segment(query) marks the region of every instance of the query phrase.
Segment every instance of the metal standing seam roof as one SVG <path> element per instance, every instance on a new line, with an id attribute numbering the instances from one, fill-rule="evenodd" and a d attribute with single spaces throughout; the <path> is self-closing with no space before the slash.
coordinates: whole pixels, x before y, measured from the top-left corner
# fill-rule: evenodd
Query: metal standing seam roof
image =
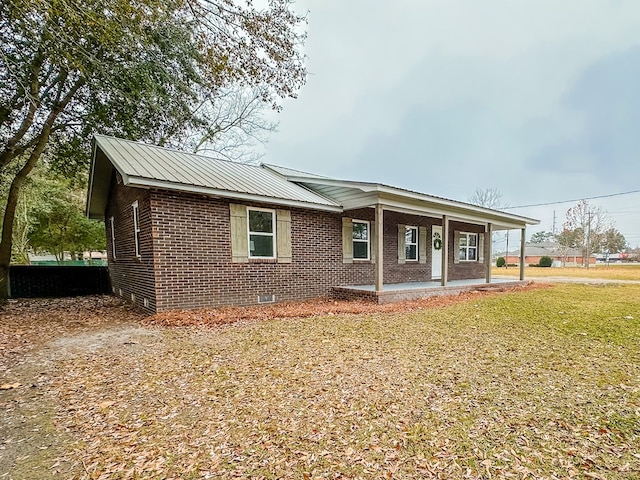
<path id="1" fill-rule="evenodd" d="M 274 165 L 265 164 L 265 167 L 271 169 L 284 176 L 290 181 L 306 185 L 312 188 L 323 185 L 330 185 L 337 186 L 352 190 L 359 190 L 363 192 L 375 192 L 380 194 L 384 193 L 399 196 L 405 198 L 412 198 L 422 202 L 437 205 L 449 209 L 471 212 L 477 215 L 499 217 L 524 224 L 539 225 L 539 220 L 531 218 L 455 200 L 380 183 L 345 180 L 331 178 Z"/>
<path id="2" fill-rule="evenodd" d="M 187 190 L 191 187 L 251 195 L 268 198 L 333 207 L 340 207 L 337 203 L 285 179 L 280 175 L 259 166 L 238 163 L 146 144 L 102 135 L 95 135 L 95 143 L 113 164 L 123 177 L 126 184 L 149 186 L 149 181 L 157 182 L 159 186 L 171 187 L 182 186 Z"/>

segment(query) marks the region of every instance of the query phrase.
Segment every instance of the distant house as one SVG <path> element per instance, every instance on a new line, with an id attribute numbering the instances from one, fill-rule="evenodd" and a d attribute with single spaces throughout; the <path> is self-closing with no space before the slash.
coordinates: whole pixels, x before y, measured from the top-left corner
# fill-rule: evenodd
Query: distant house
<path id="1" fill-rule="evenodd" d="M 452 289 L 490 283 L 491 231 L 520 228 L 523 236 L 527 225 L 538 224 L 536 220 L 382 184 L 333 179 L 270 165 L 257 166 L 234 163 L 105 136 L 95 136 L 87 202 L 88 216 L 105 220 L 110 274 L 114 291 L 150 312 L 221 305 L 243 305 L 335 295 L 343 298 L 366 297 L 381 302 L 445 293 Z"/>
<path id="2" fill-rule="evenodd" d="M 554 267 L 571 266 L 583 266 L 582 252 L 577 248 L 564 247 L 554 242 L 542 242 L 540 243 L 526 243 L 524 251 L 524 261 L 526 265 L 535 265 L 539 264 L 541 257 L 546 256 L 552 258 Z M 520 252 L 513 251 L 507 255 L 506 260 L 509 264 L 519 264 Z M 589 264 L 595 264 L 596 260 L 595 256 L 591 256 Z"/>

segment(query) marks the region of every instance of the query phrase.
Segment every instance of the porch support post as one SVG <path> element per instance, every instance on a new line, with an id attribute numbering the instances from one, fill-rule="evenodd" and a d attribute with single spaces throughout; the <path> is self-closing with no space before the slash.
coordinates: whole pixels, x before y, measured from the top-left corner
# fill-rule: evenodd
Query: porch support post
<path id="1" fill-rule="evenodd" d="M 449 220 L 447 215 L 442 215 L 442 250 L 441 248 L 442 255 L 442 265 L 441 286 L 446 286 L 448 279 L 448 263 L 449 253 L 448 255 L 449 247 Z"/>
<path id="2" fill-rule="evenodd" d="M 375 231 L 376 247 L 375 270 L 375 291 L 380 293 L 383 289 L 383 267 L 384 263 L 383 254 L 383 230 L 384 232 L 383 206 L 379 204 L 376 204 L 375 211 Z"/>
<path id="3" fill-rule="evenodd" d="M 486 283 L 489 284 L 491 283 L 492 258 L 492 223 L 488 223 L 486 228 L 484 242 L 484 257 L 487 263 L 486 268 Z"/>
<path id="4" fill-rule="evenodd" d="M 523 281 L 525 277 L 525 243 L 526 227 L 521 228 L 521 237 L 520 260 L 520 280 Z"/>

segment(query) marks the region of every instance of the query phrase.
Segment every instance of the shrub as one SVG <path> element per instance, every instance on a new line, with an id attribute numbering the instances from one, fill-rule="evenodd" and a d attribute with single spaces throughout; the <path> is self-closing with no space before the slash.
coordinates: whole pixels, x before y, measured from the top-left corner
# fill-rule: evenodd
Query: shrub
<path id="1" fill-rule="evenodd" d="M 504 267 L 506 264 L 505 258 L 503 257 L 498 257 L 496 260 L 496 266 L 502 268 L 500 267 Z"/>
<path id="2" fill-rule="evenodd" d="M 551 257 L 547 256 L 542 256 L 539 262 L 540 267 L 551 267 L 553 264 L 553 260 Z"/>

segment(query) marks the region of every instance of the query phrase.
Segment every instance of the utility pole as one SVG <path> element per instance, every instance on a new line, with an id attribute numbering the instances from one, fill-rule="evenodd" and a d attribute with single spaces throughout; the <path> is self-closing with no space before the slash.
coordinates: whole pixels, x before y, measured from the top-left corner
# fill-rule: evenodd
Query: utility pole
<path id="1" fill-rule="evenodd" d="M 552 233 L 555 237 L 556 233 L 556 212 L 554 209 L 553 214 L 553 220 L 552 229 Z"/>
<path id="2" fill-rule="evenodd" d="M 590 259 L 590 242 L 591 220 L 591 212 L 589 209 L 588 214 L 587 236 L 586 241 L 586 269 L 589 269 Z"/>
<path id="3" fill-rule="evenodd" d="M 506 254 L 505 269 L 508 269 L 509 250 L 509 230 L 507 230 L 506 233 Z"/>

